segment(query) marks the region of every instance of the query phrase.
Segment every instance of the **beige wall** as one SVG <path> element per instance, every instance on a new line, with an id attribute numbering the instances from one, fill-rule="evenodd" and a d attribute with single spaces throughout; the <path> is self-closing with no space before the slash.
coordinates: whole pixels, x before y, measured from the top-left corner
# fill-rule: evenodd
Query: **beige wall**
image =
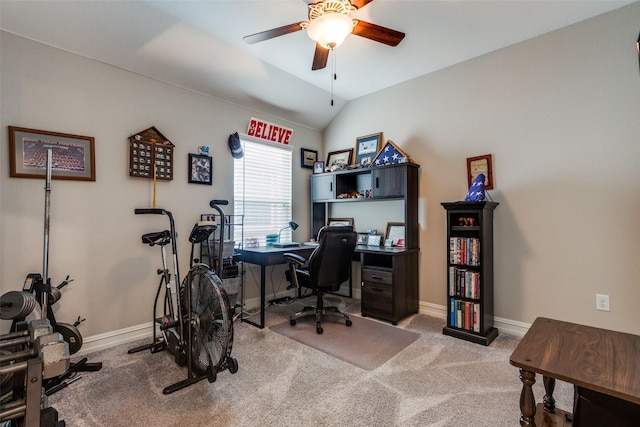
<path id="1" fill-rule="evenodd" d="M 176 218 L 182 276 L 188 271 L 189 247 L 187 237 L 199 214 L 213 212 L 208 203 L 212 198 L 233 200 L 233 161 L 227 145 L 228 135 L 235 131 L 246 132 L 249 119 L 253 116 L 294 129 L 290 144 L 296 147 L 293 153 L 293 190 L 295 195 L 294 218 L 303 218 L 293 238 L 302 239 L 308 235 L 308 176 L 311 170 L 300 168 L 300 147 L 321 150 L 320 132 L 179 88 L 2 32 L 0 36 L 2 56 L 1 66 L 0 201 L 0 293 L 21 289 L 26 275 L 31 272 L 42 273 L 43 259 L 44 180 L 9 177 L 7 125 L 96 137 L 96 182 L 52 180 L 49 274 L 55 286 L 69 273 L 75 280 L 62 291 L 63 300 L 54 307 L 58 321 L 73 322 L 79 314 L 88 320 L 79 328 L 84 338 L 150 322 L 153 298 L 158 280 L 155 270 L 161 265 L 159 249 L 141 245 L 140 234 L 168 228 L 169 222 L 165 216 L 135 216 L 134 208 L 152 206 L 152 181 L 128 176 L 128 136 L 154 125 L 176 145 L 174 181 L 157 183 L 157 206 L 172 211 Z M 210 145 L 214 170 L 212 186 L 187 184 L 188 153 L 195 153 L 199 145 Z M 247 290 L 255 294 L 257 287 L 251 280 Z M 10 322 L 3 321 L 1 326 L 5 332 Z"/>
<path id="2" fill-rule="evenodd" d="M 381 131 L 421 164 L 421 245 L 420 298 L 424 309 L 444 309 L 447 253 L 444 209 L 440 202 L 462 200 L 466 192 L 466 157 L 492 153 L 496 186 L 489 194 L 500 204 L 495 213 L 495 314 L 504 324 L 529 324 L 539 315 L 640 334 L 640 220 L 640 76 L 635 42 L 640 28 L 640 3 L 610 13 L 495 52 L 350 102 L 324 133 L 327 151 L 349 147 L 355 137 Z M 595 311 L 595 293 L 610 294 L 611 312 Z"/>
<path id="3" fill-rule="evenodd" d="M 177 218 L 183 275 L 188 267 L 187 234 L 200 213 L 209 211 L 208 201 L 213 198 L 232 198 L 232 163 L 225 140 L 230 132 L 244 130 L 250 117 L 256 116 L 294 128 L 294 218 L 305 218 L 293 238 L 300 241 L 308 235 L 308 170 L 298 167 L 300 146 L 326 152 L 355 146 L 355 137 L 381 131 L 421 164 L 421 251 L 420 292 L 421 310 L 444 314 L 446 273 L 445 218 L 440 202 L 462 200 L 466 191 L 466 156 L 493 153 L 496 188 L 490 195 L 500 203 L 495 217 L 496 314 L 503 326 L 525 327 L 540 315 L 640 334 L 640 275 L 639 212 L 640 204 L 640 76 L 635 46 L 640 18 L 640 3 L 350 102 L 323 135 L 309 129 L 1 32 L 0 144 L 7 148 L 9 125 L 95 136 L 97 182 L 53 181 L 50 274 L 55 284 L 70 273 L 76 281 L 63 291 L 63 303 L 56 308 L 58 320 L 72 322 L 79 314 L 88 319 L 80 328 L 84 337 L 107 334 L 149 322 L 159 257 L 156 249 L 140 244 L 141 233 L 167 227 L 164 218 L 143 218 L 133 215 L 133 208 L 151 205 L 152 183 L 128 177 L 128 135 L 154 124 L 177 145 L 179 157 L 172 182 L 158 183 L 158 206 L 173 211 Z M 42 180 L 9 178 L 8 161 L 0 161 L 0 292 L 20 289 L 27 273 L 42 271 L 44 185 Z M 210 144 L 214 158 L 213 187 L 187 184 L 187 153 Z M 611 313 L 595 311 L 595 293 L 611 295 Z M 255 292 L 255 270 L 247 275 L 249 292 Z"/>

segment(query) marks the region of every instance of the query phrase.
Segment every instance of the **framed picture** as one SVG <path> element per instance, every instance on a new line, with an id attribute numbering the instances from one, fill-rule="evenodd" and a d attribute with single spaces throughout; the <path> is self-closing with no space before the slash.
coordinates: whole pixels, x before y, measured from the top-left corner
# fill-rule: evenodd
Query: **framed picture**
<path id="1" fill-rule="evenodd" d="M 90 181 L 95 181 L 95 144 L 94 137 L 83 136 L 9 126 L 10 177 L 33 178 L 45 178 L 47 166 L 47 153 L 50 148 L 52 152 L 52 162 L 51 179 L 60 179 Z"/>
<path id="2" fill-rule="evenodd" d="M 320 174 L 324 172 L 324 162 L 322 161 L 315 161 L 313 164 L 313 173 L 316 174 Z"/>
<path id="3" fill-rule="evenodd" d="M 356 138 L 355 157 L 355 164 L 362 166 L 370 166 L 377 154 L 382 140 L 382 132 Z"/>
<path id="4" fill-rule="evenodd" d="M 326 166 L 332 170 L 341 169 L 345 168 L 351 164 L 352 154 L 353 150 L 351 149 L 344 150 L 331 152 L 327 156 Z"/>
<path id="5" fill-rule="evenodd" d="M 381 243 L 381 236 L 377 235 L 368 235 L 367 238 L 367 245 L 370 246 L 375 246 L 379 247 Z"/>
<path id="6" fill-rule="evenodd" d="M 367 233 L 357 233 L 357 245 L 367 245 L 368 241 L 369 234 Z"/>
<path id="7" fill-rule="evenodd" d="M 492 158 L 490 154 L 467 158 L 468 187 L 470 187 L 476 176 L 481 173 L 485 175 L 485 190 L 494 189 L 494 182 L 492 168 Z"/>
<path id="8" fill-rule="evenodd" d="M 314 164 L 317 160 L 318 151 L 302 148 L 301 149 L 301 167 L 304 168 L 309 168 L 309 169 L 313 168 Z"/>
<path id="9" fill-rule="evenodd" d="M 327 224 L 329 226 L 349 226 L 353 227 L 354 225 L 354 219 L 352 218 L 329 218 Z"/>
<path id="10" fill-rule="evenodd" d="M 400 240 L 404 241 L 405 237 L 405 224 L 401 222 L 388 222 L 387 224 L 385 236 L 385 242 L 390 240 L 392 246 L 397 246 Z"/>
<path id="11" fill-rule="evenodd" d="M 189 156 L 189 177 L 188 182 L 191 183 L 212 185 L 212 158 L 209 156 L 190 153 Z"/>

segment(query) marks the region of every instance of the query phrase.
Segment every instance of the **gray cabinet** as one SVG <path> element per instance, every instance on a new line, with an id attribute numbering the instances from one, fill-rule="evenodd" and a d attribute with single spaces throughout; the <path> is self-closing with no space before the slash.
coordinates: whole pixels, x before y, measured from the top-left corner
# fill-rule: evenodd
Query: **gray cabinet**
<path id="1" fill-rule="evenodd" d="M 334 174 L 318 174 L 311 176 L 311 197 L 313 201 L 326 201 L 330 200 L 335 199 L 334 186 Z"/>
<path id="2" fill-rule="evenodd" d="M 377 168 L 372 170 L 372 190 L 374 198 L 402 198 L 406 193 L 408 184 L 407 179 L 407 174 L 400 170 L 401 169 L 384 167 L 382 168 Z"/>

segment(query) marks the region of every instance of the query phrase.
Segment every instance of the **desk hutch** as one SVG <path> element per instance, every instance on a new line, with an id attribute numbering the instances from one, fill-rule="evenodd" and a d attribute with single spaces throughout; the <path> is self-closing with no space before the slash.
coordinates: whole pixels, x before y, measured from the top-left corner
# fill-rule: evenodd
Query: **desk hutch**
<path id="1" fill-rule="evenodd" d="M 389 200 L 403 201 L 405 232 L 405 247 L 396 247 L 388 248 L 375 246 L 359 245 L 356 250 L 361 262 L 361 299 L 362 315 L 378 318 L 395 324 L 406 316 L 418 312 L 419 275 L 418 178 L 419 166 L 412 163 L 405 163 L 311 175 L 311 238 L 315 237 L 331 216 L 332 207 L 341 203 L 353 204 Z"/>

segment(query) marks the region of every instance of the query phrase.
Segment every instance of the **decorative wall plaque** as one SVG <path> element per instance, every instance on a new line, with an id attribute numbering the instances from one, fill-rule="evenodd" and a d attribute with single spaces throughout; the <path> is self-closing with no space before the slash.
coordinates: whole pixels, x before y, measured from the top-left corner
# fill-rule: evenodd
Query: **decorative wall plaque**
<path id="1" fill-rule="evenodd" d="M 173 180 L 174 149 L 176 147 L 158 131 L 154 126 L 135 134 L 129 137 L 130 161 L 130 176 L 136 177 L 149 178 L 153 179 L 155 169 L 155 178 L 162 180 Z"/>

